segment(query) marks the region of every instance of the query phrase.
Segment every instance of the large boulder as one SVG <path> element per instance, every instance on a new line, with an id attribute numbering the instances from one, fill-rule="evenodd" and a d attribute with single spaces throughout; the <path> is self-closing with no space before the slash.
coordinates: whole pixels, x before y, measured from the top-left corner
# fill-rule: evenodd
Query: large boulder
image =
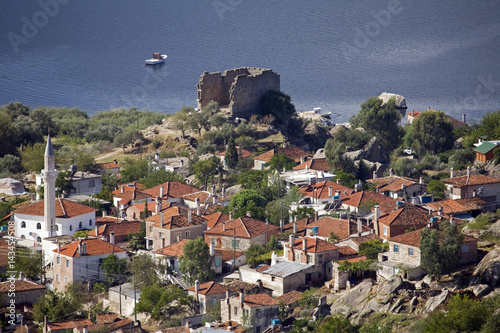
<path id="1" fill-rule="evenodd" d="M 448 289 L 444 289 L 440 294 L 434 297 L 430 297 L 427 302 L 425 306 L 422 310 L 423 313 L 428 313 L 432 312 L 440 305 L 445 302 L 446 299 L 449 293 Z"/>
<path id="2" fill-rule="evenodd" d="M 380 143 L 376 137 L 373 137 L 365 146 L 363 149 L 365 157 L 363 158 L 365 159 L 372 162 L 378 162 L 383 164 L 390 163 L 390 157 L 387 151 L 386 150 Z"/>
<path id="3" fill-rule="evenodd" d="M 483 297 L 488 295 L 492 290 L 488 285 L 484 284 L 480 284 L 469 287 L 476 297 Z"/>
<path id="4" fill-rule="evenodd" d="M 372 288 L 373 282 L 369 280 L 365 280 L 357 286 L 349 291 L 345 291 L 342 296 L 333 303 L 331 307 L 331 315 L 341 314 L 347 317 L 348 316 L 361 311 L 364 307 Z"/>
<path id="5" fill-rule="evenodd" d="M 378 285 L 376 297 L 377 301 L 383 304 L 385 304 L 391 300 L 394 296 L 397 290 L 403 286 L 403 281 L 400 276 L 394 275 L 388 280 L 382 282 Z"/>
<path id="6" fill-rule="evenodd" d="M 405 97 L 402 96 L 397 94 L 384 92 L 378 97 L 383 101 L 382 105 L 386 104 L 389 100 L 389 99 L 394 97 L 395 99 L 395 105 L 397 109 L 401 112 L 402 116 L 404 116 L 406 112 L 407 108 Z"/>
<path id="7" fill-rule="evenodd" d="M 480 278 L 480 280 L 487 284 L 493 288 L 499 284 L 500 280 L 500 248 L 496 246 L 496 248 L 490 251 L 481 261 L 476 267 L 473 275 Z"/>

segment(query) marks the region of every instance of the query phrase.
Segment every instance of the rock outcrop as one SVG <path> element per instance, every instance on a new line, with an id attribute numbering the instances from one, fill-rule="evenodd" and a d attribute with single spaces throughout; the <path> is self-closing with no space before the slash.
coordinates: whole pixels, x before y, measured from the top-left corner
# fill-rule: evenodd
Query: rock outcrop
<path id="1" fill-rule="evenodd" d="M 476 267 L 473 275 L 479 278 L 483 282 L 487 284 L 493 288 L 499 284 L 500 280 L 500 248 L 496 246 L 496 248 L 490 251 L 481 261 Z"/>
<path id="2" fill-rule="evenodd" d="M 448 289 L 444 289 L 439 295 L 432 297 L 429 298 L 425 306 L 422 310 L 422 313 L 428 313 L 432 312 L 440 305 L 445 302 L 446 299 L 449 293 Z"/>
<path id="3" fill-rule="evenodd" d="M 385 304 L 389 302 L 394 296 L 397 290 L 403 286 L 403 281 L 400 276 L 394 275 L 388 280 L 386 280 L 380 283 L 377 288 L 377 293 L 376 298 L 379 303 Z"/>

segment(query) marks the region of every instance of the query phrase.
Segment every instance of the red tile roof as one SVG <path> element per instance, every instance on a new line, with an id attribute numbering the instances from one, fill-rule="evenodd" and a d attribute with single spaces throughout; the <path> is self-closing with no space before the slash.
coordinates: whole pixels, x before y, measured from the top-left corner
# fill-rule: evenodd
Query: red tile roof
<path id="1" fill-rule="evenodd" d="M 342 246 L 340 247 L 339 248 L 339 258 L 351 257 L 354 256 L 358 255 L 358 252 L 354 249 L 349 246 Z"/>
<path id="2" fill-rule="evenodd" d="M 127 318 L 115 322 L 109 325 L 108 326 L 108 332 L 112 332 L 124 327 L 129 326 L 134 322 L 131 319 Z"/>
<path id="3" fill-rule="evenodd" d="M 111 232 L 114 232 L 115 237 L 118 236 L 122 236 L 136 233 L 140 232 L 141 225 L 141 221 L 134 221 L 132 222 L 128 222 L 109 224 L 104 225 L 96 228 L 89 232 L 89 236 L 99 237 L 103 235 L 109 237 Z"/>
<path id="4" fill-rule="evenodd" d="M 293 168 L 295 170 L 309 169 L 319 171 L 330 171 L 331 169 L 327 162 L 326 163 L 326 158 L 320 158 L 316 159 L 312 159 L 308 160 L 303 163 L 298 165 Z"/>
<path id="5" fill-rule="evenodd" d="M 96 322 L 99 323 L 106 323 L 104 324 L 113 323 L 118 318 L 118 314 L 116 313 L 103 313 L 99 314 L 96 314 Z"/>
<path id="6" fill-rule="evenodd" d="M 332 181 L 328 180 L 329 181 L 325 181 L 319 182 L 313 185 L 307 185 L 300 188 L 299 190 L 304 196 L 308 196 L 314 198 L 319 198 L 323 199 L 328 198 L 332 198 L 329 195 L 329 187 L 332 187 L 332 196 L 334 196 L 336 191 L 341 191 L 341 198 L 352 193 L 354 191 L 350 188 L 342 185 Z"/>
<path id="7" fill-rule="evenodd" d="M 61 248 L 60 254 L 65 256 L 74 257 L 80 257 L 78 250 L 79 245 L 86 243 L 86 255 L 92 255 L 111 254 L 121 252 L 126 252 L 125 250 L 118 247 L 102 240 L 98 239 L 86 239 L 84 240 L 79 240 L 71 243 L 62 247 Z M 59 249 L 56 249 L 52 252 L 57 253 Z"/>
<path id="8" fill-rule="evenodd" d="M 321 216 L 318 220 L 307 225 L 307 231 L 312 230 L 313 226 L 318 226 L 318 236 L 322 237 L 329 238 L 332 232 L 341 239 L 347 238 L 351 235 L 357 233 L 357 223 L 346 219 L 338 219 L 327 216 Z M 363 225 L 363 233 L 371 230 Z"/>
<path id="9" fill-rule="evenodd" d="M 483 175 L 471 175 L 470 178 L 466 176 L 456 177 L 452 178 L 444 179 L 442 181 L 447 184 L 453 185 L 453 187 L 458 187 L 458 188 L 466 186 L 470 186 L 487 184 L 500 183 L 500 179 L 495 178 Z"/>
<path id="10" fill-rule="evenodd" d="M 374 233 L 372 233 L 370 234 L 365 236 L 357 237 L 351 237 L 350 239 L 356 243 L 358 244 L 358 245 L 371 240 L 383 241 L 383 239 L 379 236 Z"/>
<path id="11" fill-rule="evenodd" d="M 253 159 L 261 161 L 269 162 L 274 155 L 283 153 L 284 154 L 288 157 L 293 159 L 295 162 L 299 162 L 301 157 L 302 158 L 306 158 L 311 157 L 314 155 L 302 149 L 294 146 L 289 146 L 285 148 L 283 148 L 273 149 L 268 151 L 265 153 L 258 156 Z"/>
<path id="12" fill-rule="evenodd" d="M 151 197 L 152 196 L 142 191 L 133 189 L 129 191 L 115 195 L 114 197 L 120 199 L 122 199 L 117 203 L 121 205 L 126 205 L 132 201 L 143 200 L 147 199 Z"/>
<path id="13" fill-rule="evenodd" d="M 347 261 L 348 262 L 354 262 L 365 261 L 369 259 L 365 256 L 361 256 L 359 257 L 351 258 L 343 260 L 339 260 L 339 262 Z"/>
<path id="14" fill-rule="evenodd" d="M 296 239 L 293 245 L 293 248 L 302 250 L 303 248 L 303 240 L 307 238 L 307 246 L 306 251 L 309 252 L 318 253 L 330 251 L 339 250 L 339 247 L 321 239 L 317 238 L 307 237 L 302 237 L 304 238 Z"/>
<path id="15" fill-rule="evenodd" d="M 281 296 L 275 298 L 278 302 L 282 302 L 286 305 L 289 305 L 299 301 L 300 298 L 303 293 L 299 291 L 293 290 Z"/>
<path id="16" fill-rule="evenodd" d="M 70 218 L 97 211 L 96 209 L 77 203 L 67 200 L 58 198 L 60 199 L 56 199 L 56 218 Z M 19 209 L 13 212 L 15 214 L 22 214 L 40 216 L 44 216 L 44 202 L 45 201 L 41 200 L 30 205 Z"/>
<path id="17" fill-rule="evenodd" d="M 160 189 L 163 188 L 164 193 L 163 198 L 169 199 L 182 197 L 184 195 L 201 191 L 196 187 L 184 184 L 178 181 L 171 181 L 154 187 L 144 191 L 154 197 L 160 196 Z"/>
<path id="18" fill-rule="evenodd" d="M 379 222 L 385 225 L 390 226 L 401 225 L 410 227 L 411 226 L 417 227 L 418 226 L 423 227 L 429 222 L 429 218 L 428 211 L 422 207 L 416 206 L 410 203 L 406 203 L 403 207 L 393 211 L 379 218 Z"/>
<path id="19" fill-rule="evenodd" d="M 407 186 L 412 186 L 410 185 L 418 184 L 419 182 L 410 178 L 406 177 L 396 176 L 389 176 L 373 179 L 367 180 L 367 182 L 374 184 L 376 189 L 379 189 L 381 192 L 386 191 L 396 191 L 401 189 L 401 185 L 404 184 Z M 394 187 L 386 188 L 385 187 L 390 185 L 395 183 Z"/>
<path id="20" fill-rule="evenodd" d="M 253 154 L 252 153 L 244 149 L 238 149 L 238 152 L 239 156 L 245 158 L 245 157 L 249 157 Z M 225 156 L 225 151 L 224 151 L 219 154 L 221 156 Z"/>
<path id="21" fill-rule="evenodd" d="M 198 292 L 201 294 L 206 295 L 208 295 L 225 294 L 229 289 L 225 286 L 213 281 L 212 281 L 201 284 L 200 284 Z M 194 286 L 190 288 L 187 290 L 190 291 L 195 292 L 195 288 Z"/>
<path id="22" fill-rule="evenodd" d="M 184 246 L 187 242 L 192 240 L 186 239 L 184 239 L 180 241 L 155 251 L 155 253 L 172 257 L 176 257 L 178 258 L 183 255 L 183 250 Z"/>
<path id="23" fill-rule="evenodd" d="M 193 214 L 191 216 L 191 222 L 189 222 L 188 209 L 178 206 L 174 206 L 164 210 L 160 213 L 146 218 L 146 222 L 155 222 L 154 226 L 161 227 L 166 229 L 170 229 L 183 228 L 183 227 L 199 225 L 208 221 L 204 218 Z M 162 223 L 162 214 L 163 212 L 163 226 Z"/>
<path id="24" fill-rule="evenodd" d="M 264 293 L 260 293 L 262 294 L 255 294 L 245 295 L 244 298 L 244 304 L 250 307 L 274 306 L 278 306 L 279 302 L 268 295 Z"/>
<path id="25" fill-rule="evenodd" d="M 254 218 L 246 216 L 241 217 L 218 225 L 214 228 L 203 232 L 208 235 L 215 235 L 234 236 L 241 238 L 252 238 L 263 234 L 269 232 L 280 229 L 278 227 L 270 224 L 268 225 L 264 222 Z"/>
<path id="26" fill-rule="evenodd" d="M 474 197 L 472 198 L 468 198 L 453 200 L 452 199 L 442 200 L 426 204 L 427 206 L 432 208 L 433 210 L 438 211 L 440 207 L 443 207 L 443 214 L 455 214 L 467 212 L 474 210 L 480 210 L 487 203 L 479 197 Z"/>
<path id="27" fill-rule="evenodd" d="M 417 230 L 410 232 L 406 233 L 390 238 L 389 241 L 408 245 L 416 247 L 420 247 L 421 234 L 422 230 Z M 464 235 L 463 242 L 465 242 L 478 241 L 475 238 L 467 235 Z M 439 229 L 438 232 L 440 232 Z"/>
<path id="28" fill-rule="evenodd" d="M 211 193 L 207 191 L 200 191 L 196 192 L 183 195 L 182 198 L 185 200 L 187 200 L 195 202 L 197 197 L 198 198 L 199 198 L 200 203 L 205 203 L 209 201 L 212 197 Z"/>
<path id="29" fill-rule="evenodd" d="M 88 319 L 78 319 L 80 320 L 75 320 L 60 322 L 48 323 L 48 327 L 52 330 L 65 330 L 72 329 L 79 326 L 85 326 L 85 325 L 89 326 L 93 325 L 92 321 Z"/>
<path id="30" fill-rule="evenodd" d="M 316 220 L 312 217 L 308 217 L 300 220 L 297 220 L 297 233 L 295 233 L 299 236 L 305 236 L 306 234 L 306 230 L 307 226 L 314 222 Z M 289 223 L 285 225 L 284 224 L 283 233 L 288 232 L 292 232 L 293 234 L 293 223 Z"/>
<path id="31" fill-rule="evenodd" d="M 101 169 L 107 169 L 120 168 L 120 167 L 117 163 L 113 162 L 108 162 L 106 163 L 100 163 L 95 165 Z"/>
<path id="32" fill-rule="evenodd" d="M 111 216 L 105 216 L 103 217 L 96 217 L 96 224 L 105 224 L 118 223 L 127 222 L 127 220 L 119 218 L 118 220 L 117 217 Z"/>
<path id="33" fill-rule="evenodd" d="M 225 222 L 229 221 L 229 215 L 225 214 L 221 212 L 217 212 L 207 215 L 205 215 L 204 218 L 208 220 L 208 222 L 207 227 L 210 229 L 214 228 L 214 227 L 223 222 Z"/>
<path id="34" fill-rule="evenodd" d="M 119 185 L 119 188 L 115 190 L 112 192 L 113 196 L 118 196 L 116 195 L 122 194 L 122 189 L 124 193 L 125 192 L 135 190 L 143 190 L 144 188 L 145 187 L 141 184 L 137 182 L 131 182 L 131 183 Z"/>
<path id="35" fill-rule="evenodd" d="M 16 292 L 27 291 L 32 290 L 43 289 L 47 288 L 42 284 L 38 283 L 28 280 L 17 280 L 14 282 L 15 290 Z M 10 289 L 10 281 L 5 281 L 7 282 L 1 282 L 0 285 L 0 291 L 1 293 L 5 293 L 9 291 Z"/>
<path id="36" fill-rule="evenodd" d="M 225 261 L 230 261 L 234 259 L 234 257 L 238 258 L 244 255 L 246 253 L 242 251 L 237 251 L 229 250 L 217 249 L 219 250 L 215 250 L 215 255 L 218 256 L 218 255 L 222 256 L 222 260 Z"/>
<path id="37" fill-rule="evenodd" d="M 354 207 L 360 207 L 361 203 L 369 201 L 378 202 L 378 204 L 393 202 L 395 206 L 397 201 L 381 194 L 371 191 L 361 191 L 350 195 L 342 199 L 342 203 Z"/>

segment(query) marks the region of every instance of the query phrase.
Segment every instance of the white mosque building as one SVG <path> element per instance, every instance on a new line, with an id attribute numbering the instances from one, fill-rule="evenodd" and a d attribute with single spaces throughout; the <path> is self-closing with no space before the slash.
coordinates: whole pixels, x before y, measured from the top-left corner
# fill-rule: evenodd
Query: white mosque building
<path id="1" fill-rule="evenodd" d="M 56 188 L 55 184 L 58 172 L 55 168 L 55 156 L 49 134 L 45 152 L 45 166 L 42 175 L 44 182 L 44 200 L 35 202 L 25 207 L 16 210 L 13 214 L 15 225 L 15 237 L 40 242 L 47 238 L 64 235 L 73 235 L 76 231 L 84 229 L 93 229 L 95 226 L 96 209 L 63 199 L 56 198 L 55 193 Z"/>

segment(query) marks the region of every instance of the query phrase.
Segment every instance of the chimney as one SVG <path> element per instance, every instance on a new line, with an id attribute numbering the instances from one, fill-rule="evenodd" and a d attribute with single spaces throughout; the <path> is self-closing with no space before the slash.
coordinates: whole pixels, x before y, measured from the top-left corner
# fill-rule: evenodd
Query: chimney
<path id="1" fill-rule="evenodd" d="M 304 162 L 304 158 L 302 156 L 300 159 L 300 164 L 301 166 Z"/>
<path id="2" fill-rule="evenodd" d="M 470 178 L 471 174 L 471 168 L 469 165 L 467 168 L 467 177 Z"/>
<path id="3" fill-rule="evenodd" d="M 213 257 L 214 257 L 215 253 L 214 246 L 213 242 L 210 242 L 209 251 L 210 256 Z"/>
<path id="4" fill-rule="evenodd" d="M 156 196 L 156 214 L 160 213 L 162 208 L 161 198 L 158 196 Z"/>
<path id="5" fill-rule="evenodd" d="M 82 250 L 84 256 L 85 255 L 87 254 L 87 246 L 86 242 L 81 243 L 83 244 L 83 252 Z"/>
<path id="6" fill-rule="evenodd" d="M 422 176 L 419 178 L 419 183 L 423 185 L 424 183 L 425 185 L 424 178 Z"/>
<path id="7" fill-rule="evenodd" d="M 450 178 L 454 178 L 454 169 L 452 166 L 450 169 Z"/>
<path id="8" fill-rule="evenodd" d="M 377 179 L 377 172 L 375 171 L 373 171 L 372 177 L 373 179 Z"/>
<path id="9" fill-rule="evenodd" d="M 302 245 L 302 249 L 303 251 L 307 251 L 307 239 L 305 236 L 303 239 Z"/>
<path id="10" fill-rule="evenodd" d="M 307 164 L 305 164 L 305 170 L 308 170 L 309 169 L 309 165 Z"/>
<path id="11" fill-rule="evenodd" d="M 357 231 L 359 235 L 360 236 L 361 236 L 363 228 L 362 230 L 362 223 L 361 219 L 358 219 L 357 224 Z"/>
<path id="12" fill-rule="evenodd" d="M 450 215 L 450 224 L 453 225 L 454 225 L 454 219 L 453 215 Z"/>
<path id="13" fill-rule="evenodd" d="M 315 221 L 319 220 L 318 219 L 318 216 L 319 214 L 316 210 L 315 213 Z"/>
<path id="14" fill-rule="evenodd" d="M 443 208 L 444 207 L 440 206 L 438 211 L 438 215 L 441 216 L 443 215 Z"/>
<path id="15" fill-rule="evenodd" d="M 215 196 L 216 194 L 216 186 L 214 185 L 212 185 L 212 195 Z"/>
<path id="16" fill-rule="evenodd" d="M 19 280 L 25 280 L 24 276 L 24 272 L 19 272 Z"/>
<path id="17" fill-rule="evenodd" d="M 232 220 L 233 218 L 233 211 L 230 211 L 229 214 L 229 220 Z"/>
<path id="18" fill-rule="evenodd" d="M 213 195 L 213 203 L 214 205 L 218 203 L 217 196 L 218 195 Z"/>
<path id="19" fill-rule="evenodd" d="M 164 224 L 164 212 L 159 213 L 161 214 L 160 223 L 161 221 L 161 226 L 165 225 Z"/>
<path id="20" fill-rule="evenodd" d="M 221 192 L 222 198 L 226 198 L 226 189 L 224 185 L 222 188 L 222 194 Z"/>
<path id="21" fill-rule="evenodd" d="M 222 226 L 223 231 L 227 230 L 226 229 L 226 223 L 224 222 L 223 221 Z"/>
<path id="22" fill-rule="evenodd" d="M 192 222 L 192 212 L 190 208 L 188 211 L 188 223 L 191 224 Z"/>
<path id="23" fill-rule="evenodd" d="M 280 232 L 283 232 L 284 228 L 284 219 L 280 219 Z"/>
<path id="24" fill-rule="evenodd" d="M 61 250 L 61 245 L 58 241 L 57 245 L 58 247 L 58 254 Z"/>
<path id="25" fill-rule="evenodd" d="M 243 308 L 244 302 L 244 294 L 242 290 L 240 293 L 240 307 Z"/>
<path id="26" fill-rule="evenodd" d="M 466 113 L 462 114 L 462 122 L 465 123 L 466 123 L 466 114 L 464 114 Z"/>
<path id="27" fill-rule="evenodd" d="M 111 231 L 110 234 L 110 243 L 114 245 L 115 245 L 115 242 L 114 231 Z"/>
<path id="28" fill-rule="evenodd" d="M 295 242 L 295 238 L 293 234 L 291 235 L 289 235 L 289 244 L 290 248 L 293 248 L 293 246 Z"/>
<path id="29" fill-rule="evenodd" d="M 44 317 L 44 320 L 43 333 L 47 333 L 48 331 L 48 326 L 49 320 L 48 322 L 48 317 L 46 314 Z"/>
<path id="30" fill-rule="evenodd" d="M 198 301 L 198 296 L 200 284 L 199 280 L 196 280 L 195 283 L 194 288 L 195 286 L 195 300 Z"/>
<path id="31" fill-rule="evenodd" d="M 103 210 L 102 213 L 102 217 L 106 217 L 107 215 L 107 214 L 106 210 Z"/>
<path id="32" fill-rule="evenodd" d="M 298 226 L 296 222 L 294 223 L 293 224 L 293 233 L 296 234 L 298 233 Z"/>
<path id="33" fill-rule="evenodd" d="M 186 319 L 185 326 L 186 327 L 189 329 L 191 326 L 191 320 L 190 319 Z"/>
<path id="34" fill-rule="evenodd" d="M 285 141 L 282 145 L 283 148 L 287 148 L 287 144 Z"/>
<path id="35" fill-rule="evenodd" d="M 336 183 L 340 185 L 341 184 L 341 180 L 338 178 L 337 177 Z"/>
<path id="36" fill-rule="evenodd" d="M 247 217 L 251 217 L 252 215 L 251 216 L 251 211 L 247 211 L 246 214 Z"/>
<path id="37" fill-rule="evenodd" d="M 389 170 L 389 176 L 392 176 L 390 177 L 394 176 L 394 170 L 395 169 L 391 168 Z"/>
<path id="38" fill-rule="evenodd" d="M 277 262 L 277 255 L 275 251 L 273 251 L 271 257 L 271 266 L 276 264 Z"/>
<path id="39" fill-rule="evenodd" d="M 380 207 L 379 205 L 375 205 L 374 208 L 375 215 L 374 216 L 374 227 L 375 233 L 376 235 L 380 235 L 379 232 L 379 225 L 378 220 L 380 216 Z"/>
<path id="40" fill-rule="evenodd" d="M 160 197 L 163 198 L 164 196 L 164 187 L 165 186 L 161 185 L 160 190 Z"/>
<path id="41" fill-rule="evenodd" d="M 89 333 L 88 326 L 89 325 L 84 325 L 83 329 L 83 333 Z"/>
<path id="42" fill-rule="evenodd" d="M 90 310 L 88 314 L 88 318 L 91 322 L 92 320 L 92 313 Z"/>
<path id="43" fill-rule="evenodd" d="M 196 207 L 196 212 L 198 213 L 195 213 L 199 216 L 201 216 L 201 209 L 200 204 L 200 200 L 198 197 L 195 199 Z"/>
<path id="44" fill-rule="evenodd" d="M 362 188 L 362 185 L 358 183 L 359 184 L 355 184 L 355 193 L 361 192 Z"/>
<path id="45" fill-rule="evenodd" d="M 328 189 L 328 196 L 331 198 L 333 195 L 333 188 L 331 185 Z"/>
<path id="46" fill-rule="evenodd" d="M 125 187 L 123 184 L 120 189 L 120 193 L 124 193 L 124 189 Z"/>

